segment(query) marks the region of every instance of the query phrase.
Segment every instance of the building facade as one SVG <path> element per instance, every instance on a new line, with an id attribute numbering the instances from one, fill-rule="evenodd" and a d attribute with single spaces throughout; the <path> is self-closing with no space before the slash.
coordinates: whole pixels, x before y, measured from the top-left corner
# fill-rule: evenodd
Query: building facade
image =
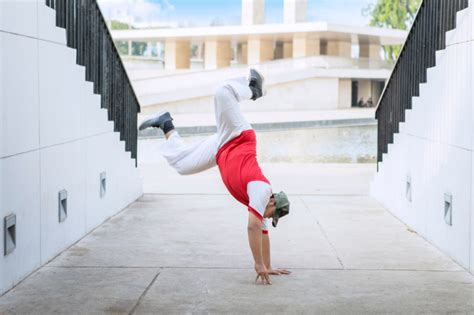
<path id="1" fill-rule="evenodd" d="M 260 66 L 269 70 L 270 74 L 278 76 L 282 74 L 288 78 L 287 83 L 311 78 L 328 84 L 336 79 L 336 90 L 331 92 L 338 97 L 310 109 L 335 109 L 356 106 L 359 102 L 376 104 L 394 63 L 383 59 L 382 47 L 386 45 L 401 45 L 407 36 L 405 31 L 383 29 L 379 28 L 347 26 L 321 22 L 307 22 L 307 0 L 284 0 L 284 24 L 265 24 L 265 6 L 263 0 L 242 0 L 242 21 L 242 25 L 188 28 L 142 29 L 114 31 L 113 36 L 116 42 L 135 42 L 156 43 L 163 47 L 164 55 L 162 61 L 164 74 L 185 75 L 188 79 L 191 73 L 196 73 L 197 82 L 202 82 L 196 72 L 222 71 L 221 79 L 225 78 L 226 69 L 245 69 L 250 66 Z M 150 81 L 150 87 L 141 79 L 137 86 L 138 93 L 145 96 L 143 107 L 151 106 L 170 105 L 168 101 L 159 103 L 151 100 L 153 94 L 161 94 L 156 98 L 161 98 L 169 92 L 165 82 L 154 89 L 158 82 Z M 180 101 L 184 101 L 205 95 L 184 96 Z M 325 99 L 325 95 L 315 95 L 315 99 Z M 217 79 L 209 83 L 210 85 L 218 83 Z M 201 90 L 208 90 L 203 86 Z M 186 90 L 183 95 L 189 94 Z"/>

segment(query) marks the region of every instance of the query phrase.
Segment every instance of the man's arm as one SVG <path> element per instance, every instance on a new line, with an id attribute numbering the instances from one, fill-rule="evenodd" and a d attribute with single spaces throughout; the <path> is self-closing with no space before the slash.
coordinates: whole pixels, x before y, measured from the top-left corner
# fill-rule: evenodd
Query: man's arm
<path id="1" fill-rule="evenodd" d="M 271 259 L 270 246 L 270 242 L 269 235 L 267 234 L 262 234 L 262 246 L 263 260 L 264 264 L 267 269 L 267 270 L 271 269 Z"/>
<path id="2" fill-rule="evenodd" d="M 268 272 L 266 269 L 263 258 L 262 243 L 262 223 L 253 213 L 249 212 L 248 229 L 248 235 L 249 243 L 255 263 L 255 270 L 257 274 L 256 282 L 261 278 L 263 284 L 271 284 Z"/>
<path id="3" fill-rule="evenodd" d="M 289 275 L 291 272 L 285 269 L 273 269 L 271 262 L 271 260 L 270 239 L 268 234 L 263 234 L 262 237 L 262 247 L 263 259 L 265 267 L 270 275 Z"/>

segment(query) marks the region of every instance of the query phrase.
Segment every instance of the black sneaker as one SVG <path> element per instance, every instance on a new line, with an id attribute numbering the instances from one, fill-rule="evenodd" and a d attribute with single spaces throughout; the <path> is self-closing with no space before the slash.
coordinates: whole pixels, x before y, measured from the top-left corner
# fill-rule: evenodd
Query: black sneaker
<path id="1" fill-rule="evenodd" d="M 140 131 L 149 128 L 159 128 L 163 130 L 164 130 L 164 126 L 166 122 L 174 120 L 173 119 L 169 112 L 160 112 L 149 117 L 140 124 L 139 129 Z"/>
<path id="2" fill-rule="evenodd" d="M 252 94 L 253 94 L 251 99 L 255 101 L 257 99 L 263 96 L 264 96 L 264 92 L 263 88 L 264 82 L 264 77 L 257 70 L 253 69 L 250 70 L 249 85 L 250 89 L 252 90 Z"/>

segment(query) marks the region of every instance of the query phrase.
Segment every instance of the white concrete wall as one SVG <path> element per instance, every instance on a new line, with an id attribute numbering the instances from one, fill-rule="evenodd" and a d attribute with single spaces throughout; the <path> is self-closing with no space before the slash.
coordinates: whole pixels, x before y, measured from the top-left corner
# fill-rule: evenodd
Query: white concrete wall
<path id="1" fill-rule="evenodd" d="M 0 0 L 0 218 L 1 222 L 0 245 L 0 293 L 4 292 L 111 216 L 124 208 L 142 194 L 141 180 L 129 153 L 125 151 L 125 145 L 113 130 L 113 123 L 107 120 L 107 110 L 100 108 L 100 96 L 93 94 L 93 84 L 85 81 L 85 68 L 76 65 L 76 52 L 66 46 L 65 30 L 55 27 L 55 12 L 44 5 L 44 0 L 32 0 L 12 1 Z M 7 256 L 3 257 L 3 218 L 12 213 L 17 217 L 17 246 L 14 252 Z M 58 223 L 58 192 L 63 189 L 68 190 L 68 219 L 62 223 Z M 104 198 L 100 197 L 100 172 L 107 172 L 107 192 Z"/>
<path id="2" fill-rule="evenodd" d="M 266 86 L 267 91 L 267 95 L 256 102 L 248 101 L 242 103 L 242 109 L 248 112 L 308 110 L 327 110 L 338 109 L 340 104 L 344 103 L 344 94 L 347 90 L 341 94 L 339 93 L 341 85 L 339 78 L 305 78 L 305 79 L 269 85 Z M 142 115 L 147 115 L 158 111 L 164 109 L 176 114 L 185 113 L 212 113 L 214 110 L 214 95 L 209 96 L 185 99 L 181 101 L 171 102 L 165 102 L 155 106 L 150 106 L 142 107 Z M 350 99 L 348 105 L 350 108 Z M 347 88 L 343 85 L 342 88 Z"/>
<path id="3" fill-rule="evenodd" d="M 400 133 L 395 135 L 394 143 L 390 145 L 372 185 L 372 195 L 410 227 L 449 255 L 462 266 L 474 273 L 474 200 L 473 133 L 474 129 L 473 92 L 473 69 L 474 65 L 472 2 L 470 8 L 458 13 L 457 29 L 447 33 L 447 49 L 437 52 L 436 67 L 428 69 L 428 82 L 420 86 L 420 97 L 413 97 L 413 110 L 406 110 L 406 122 L 400 125 Z M 453 216 L 452 227 L 446 224 L 444 218 L 444 193 L 453 194 Z M 407 177 L 411 177 L 412 185 L 412 201 L 406 198 L 406 185 Z"/>
<path id="4" fill-rule="evenodd" d="M 134 87 L 140 98 L 143 113 L 155 112 L 159 108 L 166 108 L 176 113 L 175 109 L 191 112 L 213 111 L 213 97 L 216 86 L 231 78 L 248 76 L 248 67 L 232 67 L 215 70 L 175 72 L 170 76 L 160 70 L 143 70 L 143 64 L 128 63 L 128 69 L 132 78 Z M 329 103 L 320 101 L 326 99 L 327 92 L 325 88 L 335 80 L 378 80 L 383 81 L 389 78 L 391 71 L 388 64 L 380 63 L 370 68 L 366 62 L 353 59 L 323 56 L 315 56 L 302 58 L 270 61 L 257 66 L 266 78 L 265 85 L 269 90 L 286 88 L 284 86 L 305 85 L 309 88 L 313 88 L 313 83 L 320 81 L 325 83 L 320 87 L 314 86 L 314 91 L 308 91 L 314 94 L 318 102 L 312 102 L 310 98 L 304 99 L 305 103 L 312 103 L 311 110 L 337 108 L 338 100 L 338 94 L 336 90 L 329 92 L 334 96 Z M 276 104 L 272 101 L 268 108 L 274 109 Z M 276 106 L 284 108 L 285 104 L 280 104 Z M 356 64 L 360 69 L 353 68 Z M 294 110 L 290 107 L 285 110 Z M 285 95 L 285 90 L 280 92 Z M 292 97 L 287 92 L 287 97 Z M 324 95 L 318 95 L 320 91 Z"/>

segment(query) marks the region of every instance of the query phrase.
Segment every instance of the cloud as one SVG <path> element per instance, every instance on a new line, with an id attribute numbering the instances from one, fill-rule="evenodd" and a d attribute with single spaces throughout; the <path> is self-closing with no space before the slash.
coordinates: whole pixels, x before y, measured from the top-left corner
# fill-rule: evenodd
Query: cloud
<path id="1" fill-rule="evenodd" d="M 136 23 L 149 23 L 162 21 L 166 19 L 170 13 L 175 10 L 175 7 L 170 0 L 99 0 L 99 3 L 104 14 L 108 19 L 123 20 L 121 21 Z"/>

